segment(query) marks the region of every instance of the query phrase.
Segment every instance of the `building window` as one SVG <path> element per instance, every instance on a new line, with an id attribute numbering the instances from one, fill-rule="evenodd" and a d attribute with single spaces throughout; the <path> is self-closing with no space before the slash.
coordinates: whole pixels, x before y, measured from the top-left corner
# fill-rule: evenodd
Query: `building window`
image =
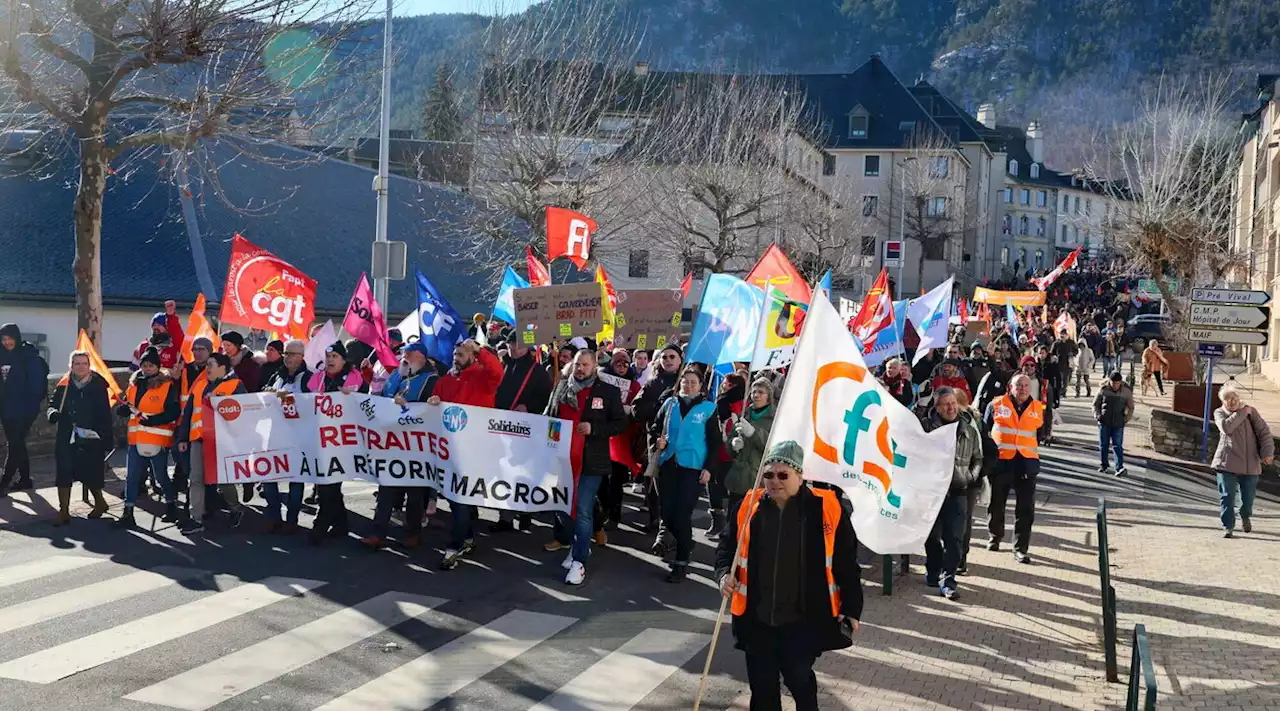
<path id="1" fill-rule="evenodd" d="M 879 176 L 880 172 L 880 155 L 867 155 L 864 159 L 864 176 Z"/>
<path id="2" fill-rule="evenodd" d="M 929 174 L 931 178 L 946 178 L 949 174 L 949 157 L 933 157 L 930 162 L 930 167 Z"/>
<path id="3" fill-rule="evenodd" d="M 1073 243 L 1079 246 L 1080 242 L 1080 236 L 1078 227 L 1073 227 Z"/>
<path id="4" fill-rule="evenodd" d="M 1017 160 L 1010 160 L 1008 169 L 1010 174 L 1016 176 L 1018 175 L 1018 170 L 1019 168 Z"/>
<path id="5" fill-rule="evenodd" d="M 1012 188 L 1006 188 L 1001 191 L 1002 201 L 1005 203 L 1012 203 Z"/>
<path id="6" fill-rule="evenodd" d="M 1086 199 L 1085 204 L 1085 215 L 1087 216 L 1091 215 L 1091 209 L 1092 203 L 1091 199 Z"/>
<path id="7" fill-rule="evenodd" d="M 861 256 L 868 257 L 874 257 L 877 253 L 876 249 L 877 245 L 877 240 L 875 236 L 863 236 L 861 239 Z"/>
<path id="8" fill-rule="evenodd" d="M 648 250 L 630 250 L 629 257 L 628 276 L 631 278 L 649 278 L 650 254 Z"/>
<path id="9" fill-rule="evenodd" d="M 1047 207 L 1047 199 L 1048 195 L 1046 191 L 1042 190 L 1038 190 L 1036 196 L 1036 205 L 1040 207 Z"/>
<path id="10" fill-rule="evenodd" d="M 1105 219 L 1110 221 L 1111 213 L 1111 208 L 1109 203 L 1104 203 L 1105 211 Z"/>
<path id="11" fill-rule="evenodd" d="M 1008 247 L 1002 247 L 1000 254 L 1000 262 L 1002 266 L 1008 266 L 1009 262 L 1010 251 Z"/>
<path id="12" fill-rule="evenodd" d="M 1046 232 L 1047 224 L 1045 217 L 1042 216 L 1037 219 L 1037 236 L 1042 237 L 1046 236 Z"/>
<path id="13" fill-rule="evenodd" d="M 1065 244 L 1067 243 L 1068 235 L 1068 225 L 1062 225 L 1061 230 L 1060 243 Z"/>
<path id="14" fill-rule="evenodd" d="M 1019 194 L 1019 203 L 1022 205 L 1030 205 L 1030 189 L 1020 189 Z"/>
<path id="15" fill-rule="evenodd" d="M 868 217 L 876 215 L 878 210 L 878 196 L 864 196 L 863 201 L 863 215 Z"/>
<path id="16" fill-rule="evenodd" d="M 1079 196 L 1074 197 L 1074 214 L 1080 214 L 1081 210 L 1081 205 Z"/>
<path id="17" fill-rule="evenodd" d="M 1032 163 L 1030 167 L 1030 177 L 1033 179 L 1038 179 L 1040 176 L 1040 167 L 1038 163 Z"/>
<path id="18" fill-rule="evenodd" d="M 836 157 L 831 154 L 823 154 L 822 159 L 822 174 L 825 176 L 830 176 L 835 175 L 836 163 Z"/>
<path id="19" fill-rule="evenodd" d="M 1037 249 L 1035 257 L 1035 269 L 1039 270 L 1043 268 L 1044 253 L 1043 250 Z"/>
<path id="20" fill-rule="evenodd" d="M 1062 203 L 1061 212 L 1065 214 L 1069 212 L 1070 196 L 1066 194 L 1062 194 Z"/>
<path id="21" fill-rule="evenodd" d="M 859 106 L 852 111 L 849 116 L 849 125 L 848 138 L 865 139 L 868 137 L 869 123 L 869 116 L 867 112 Z"/>
<path id="22" fill-rule="evenodd" d="M 1019 227 L 1018 234 L 1023 236 L 1028 235 L 1029 227 L 1029 221 L 1028 217 L 1024 215 L 1019 218 Z"/>
<path id="23" fill-rule="evenodd" d="M 1028 266 L 1027 261 L 1027 249 L 1022 247 L 1019 251 L 1019 260 L 1015 266 L 1018 266 L 1025 269 Z"/>
<path id="24" fill-rule="evenodd" d="M 941 218 L 946 216 L 947 208 L 947 198 L 943 197 L 930 198 L 927 207 L 927 216 L 932 217 Z"/>

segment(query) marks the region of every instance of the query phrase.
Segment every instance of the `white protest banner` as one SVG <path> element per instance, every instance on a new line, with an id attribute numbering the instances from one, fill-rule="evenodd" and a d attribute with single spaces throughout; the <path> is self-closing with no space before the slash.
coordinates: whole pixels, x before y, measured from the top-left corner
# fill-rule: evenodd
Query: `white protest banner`
<path id="1" fill-rule="evenodd" d="M 540 415 L 445 403 L 438 406 L 416 403 L 401 407 L 389 399 L 365 394 L 300 394 L 284 400 L 273 394 L 235 395 L 214 399 L 217 484 L 287 481 L 320 484 L 361 479 L 389 486 L 430 486 L 451 501 L 483 507 L 525 512 L 548 511 L 569 512 L 573 496 L 573 478 L 570 457 L 572 427 L 569 422 Z"/>
<path id="2" fill-rule="evenodd" d="M 860 542 L 879 554 L 918 553 L 930 531 L 951 484 L 956 436 L 954 424 L 926 433 L 913 413 L 887 393 L 870 374 L 856 344 L 828 299 L 814 296 L 770 433 L 769 447 L 787 440 L 798 442 L 804 450 L 804 480 L 825 482 L 841 488 L 853 504 L 852 522 Z"/>

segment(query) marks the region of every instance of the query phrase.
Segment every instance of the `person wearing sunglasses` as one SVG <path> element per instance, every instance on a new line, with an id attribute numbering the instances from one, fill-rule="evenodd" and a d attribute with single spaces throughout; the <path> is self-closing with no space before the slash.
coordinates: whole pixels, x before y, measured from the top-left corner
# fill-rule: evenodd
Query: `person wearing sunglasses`
<path id="1" fill-rule="evenodd" d="M 791 692 L 797 711 L 815 711 L 819 708 L 814 664 L 822 652 L 850 647 L 862 613 L 863 599 L 857 557 L 858 542 L 853 528 L 834 492 L 810 489 L 803 479 L 804 450 L 796 441 L 776 443 L 763 458 L 762 487 L 750 490 L 719 543 L 714 564 L 723 596 L 730 600 L 735 647 L 745 652 L 752 709 L 781 709 L 781 680 Z"/>

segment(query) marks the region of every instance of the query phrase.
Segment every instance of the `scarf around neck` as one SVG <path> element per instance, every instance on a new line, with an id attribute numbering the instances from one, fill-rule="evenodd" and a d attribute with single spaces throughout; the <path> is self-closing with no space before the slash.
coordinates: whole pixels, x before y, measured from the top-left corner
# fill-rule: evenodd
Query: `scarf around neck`
<path id="1" fill-rule="evenodd" d="M 585 380 L 579 380 L 571 376 L 567 379 L 565 388 L 559 402 L 577 409 L 578 406 L 578 394 L 594 385 L 596 381 L 596 375 L 593 374 Z"/>

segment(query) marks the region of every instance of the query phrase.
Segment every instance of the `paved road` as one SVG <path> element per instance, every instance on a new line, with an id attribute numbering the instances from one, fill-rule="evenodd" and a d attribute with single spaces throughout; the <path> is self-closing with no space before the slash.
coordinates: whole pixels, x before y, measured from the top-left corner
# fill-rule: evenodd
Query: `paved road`
<path id="1" fill-rule="evenodd" d="M 646 538 L 620 528 L 609 547 L 594 554 L 586 585 L 574 589 L 561 584 L 560 555 L 541 551 L 550 529 L 482 536 L 476 553 L 455 572 L 436 571 L 440 548 L 425 548 L 413 553 L 365 551 L 354 539 L 315 549 L 301 535 L 289 538 L 259 534 L 263 519 L 253 515 L 234 533 L 212 524 L 205 539 L 188 540 L 170 528 L 128 532 L 114 530 L 104 522 L 78 519 L 68 528 L 56 529 L 31 514 L 48 515 L 52 491 L 14 494 L 0 508 L 0 706 L 7 711 L 30 709 L 393 709 L 663 709 L 691 707 L 719 600 L 705 564 L 681 586 L 665 584 L 661 563 L 641 550 Z M 710 687 L 709 708 L 723 708 L 744 689 L 737 655 L 727 655 Z M 358 491 L 347 499 L 360 516 L 372 513 L 372 486 L 347 485 Z M 433 526 L 427 543 L 443 546 L 447 529 Z M 709 564 L 712 549 L 702 544 L 697 558 Z M 149 528 L 152 516 L 139 517 Z"/>

